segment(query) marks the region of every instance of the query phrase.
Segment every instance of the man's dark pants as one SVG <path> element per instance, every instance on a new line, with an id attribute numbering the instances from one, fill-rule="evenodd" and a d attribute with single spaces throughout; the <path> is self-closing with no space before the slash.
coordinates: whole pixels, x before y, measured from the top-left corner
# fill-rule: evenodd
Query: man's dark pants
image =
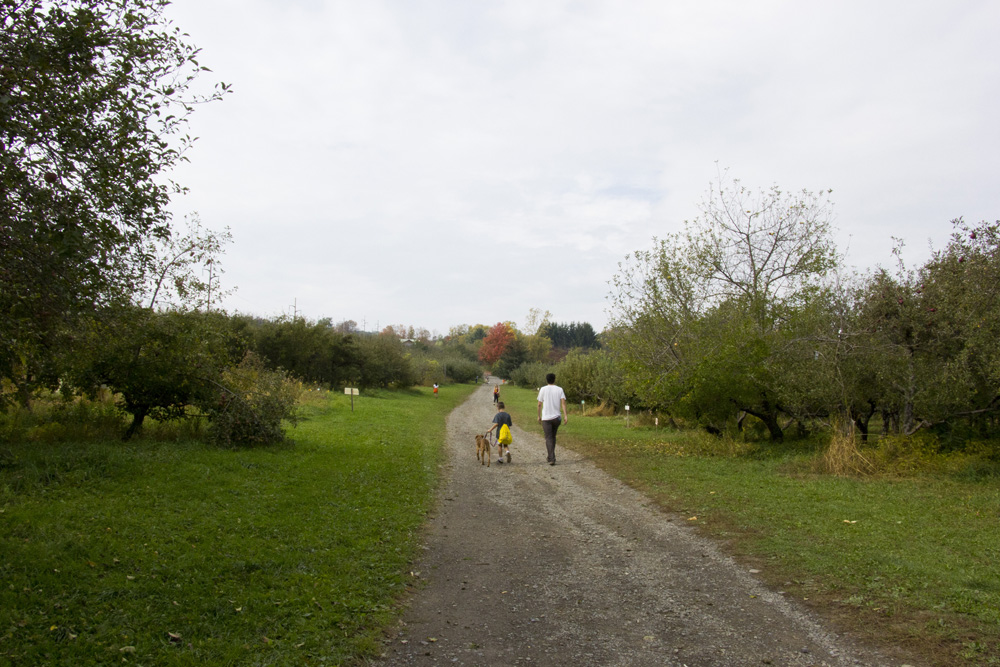
<path id="1" fill-rule="evenodd" d="M 556 434 L 562 420 L 560 416 L 550 420 L 543 420 L 542 423 L 547 453 L 547 461 L 551 463 L 555 463 Z"/>

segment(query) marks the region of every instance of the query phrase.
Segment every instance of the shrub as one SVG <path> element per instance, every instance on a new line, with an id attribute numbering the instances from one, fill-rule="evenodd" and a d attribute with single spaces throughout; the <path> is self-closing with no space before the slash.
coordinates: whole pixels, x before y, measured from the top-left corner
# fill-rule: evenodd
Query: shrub
<path id="1" fill-rule="evenodd" d="M 629 403 L 635 408 L 642 406 L 642 402 L 628 392 L 618 364 L 610 354 L 603 350 L 590 350 L 574 349 L 568 354 L 555 370 L 557 377 L 557 383 L 563 387 L 569 400 L 575 403 L 581 401 L 606 403 L 617 409 Z"/>
<path id="2" fill-rule="evenodd" d="M 11 406 L 0 413 L 0 442 L 11 442 L 22 440 L 37 442 L 84 441 L 120 437 L 123 424 L 121 415 L 115 405 L 114 398 L 105 392 L 96 401 L 81 397 L 68 398 L 56 393 L 41 390 L 29 408 Z"/>
<path id="3" fill-rule="evenodd" d="M 405 347 L 399 339 L 391 335 L 380 335 L 359 339 L 358 344 L 359 373 L 358 384 L 359 388 L 387 388 L 391 387 L 406 388 L 417 384 L 420 380 Z"/>
<path id="4" fill-rule="evenodd" d="M 427 386 L 436 383 L 440 384 L 444 382 L 446 376 L 444 367 L 437 360 L 429 358 L 422 352 L 407 355 L 410 369 L 416 384 Z"/>
<path id="5" fill-rule="evenodd" d="M 867 476 L 876 472 L 877 466 L 869 451 L 868 455 L 861 451 L 852 428 L 846 432 L 838 427 L 831 436 L 829 446 L 819 455 L 817 467 L 819 472 L 840 476 Z"/>
<path id="6" fill-rule="evenodd" d="M 259 357 L 249 352 L 239 365 L 223 372 L 221 380 L 221 392 L 215 405 L 205 406 L 210 422 L 208 436 L 213 443 L 228 447 L 266 445 L 284 441 L 283 420 L 293 424 L 297 422 L 296 405 L 302 391 L 301 384 L 294 381 L 282 370 L 269 371 Z"/>
<path id="7" fill-rule="evenodd" d="M 519 366 L 512 372 L 509 379 L 517 386 L 532 388 L 538 388 L 546 385 L 545 375 L 552 370 L 551 366 L 538 362 L 531 362 Z"/>
<path id="8" fill-rule="evenodd" d="M 476 381 L 480 376 L 482 372 L 479 363 L 460 357 L 449 358 L 445 362 L 445 368 L 447 377 L 456 382 L 463 383 L 470 383 Z"/>

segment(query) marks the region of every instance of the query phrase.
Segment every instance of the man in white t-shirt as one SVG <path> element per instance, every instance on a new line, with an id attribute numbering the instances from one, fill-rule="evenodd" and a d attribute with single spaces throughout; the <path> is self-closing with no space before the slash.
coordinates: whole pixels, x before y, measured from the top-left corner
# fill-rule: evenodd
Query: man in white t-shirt
<path id="1" fill-rule="evenodd" d="M 566 409 L 566 396 L 562 388 L 555 384 L 555 373 L 548 373 L 546 377 L 547 386 L 540 389 L 538 396 L 538 421 L 542 424 L 544 433 L 547 453 L 547 460 L 550 465 L 555 465 L 556 459 L 555 455 L 556 433 L 561 423 L 568 423 L 568 415 Z"/>

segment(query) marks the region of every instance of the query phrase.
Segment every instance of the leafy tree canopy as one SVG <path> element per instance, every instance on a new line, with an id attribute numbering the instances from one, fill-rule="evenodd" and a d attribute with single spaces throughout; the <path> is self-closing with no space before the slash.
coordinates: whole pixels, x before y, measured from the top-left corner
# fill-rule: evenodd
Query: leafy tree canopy
<path id="1" fill-rule="evenodd" d="M 198 50 L 184 41 L 184 36 L 163 18 L 164 0 L 5 0 L 0 3 L 0 350 L 0 373 L 24 386 L 54 376 L 47 354 L 73 315 L 127 296 L 147 279 L 146 241 L 170 237 L 168 199 L 181 189 L 163 176 L 182 158 L 192 140 L 182 132 L 196 103 L 220 98 L 229 88 L 222 83 L 208 96 L 193 95 L 190 85 L 204 68 L 197 61 Z"/>
<path id="2" fill-rule="evenodd" d="M 511 323 L 499 322 L 491 328 L 484 339 L 479 351 L 479 359 L 492 368 L 514 342 L 516 338 L 516 331 Z"/>

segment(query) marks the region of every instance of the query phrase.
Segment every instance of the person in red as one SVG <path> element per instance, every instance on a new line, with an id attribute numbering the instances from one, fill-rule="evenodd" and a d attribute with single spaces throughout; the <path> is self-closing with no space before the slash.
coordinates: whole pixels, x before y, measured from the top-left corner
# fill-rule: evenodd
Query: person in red
<path id="1" fill-rule="evenodd" d="M 435 396 L 435 398 L 438 394 L 438 387 L 439 387 L 437 383 L 434 383 L 433 386 L 433 393 Z"/>
<path id="2" fill-rule="evenodd" d="M 499 385 L 495 385 L 494 387 L 493 396 L 493 401 L 495 405 L 498 404 L 499 400 Z"/>

